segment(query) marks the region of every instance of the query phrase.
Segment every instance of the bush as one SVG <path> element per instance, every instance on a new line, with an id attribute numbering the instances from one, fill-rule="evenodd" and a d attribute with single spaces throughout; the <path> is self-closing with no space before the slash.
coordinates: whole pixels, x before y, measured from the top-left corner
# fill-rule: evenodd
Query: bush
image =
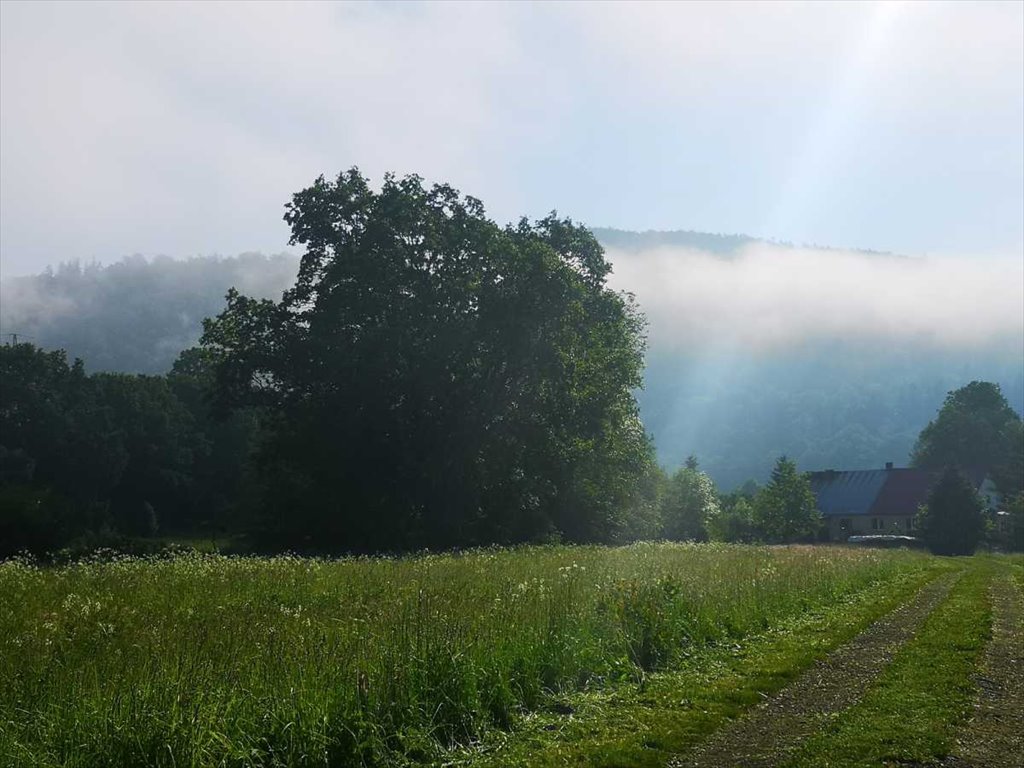
<path id="1" fill-rule="evenodd" d="M 929 495 L 927 503 L 920 511 L 917 523 L 923 539 L 933 553 L 943 555 L 970 555 L 975 551 L 985 529 L 983 504 L 974 487 L 956 468 L 948 467 Z"/>
<path id="2" fill-rule="evenodd" d="M 63 543 L 81 527 L 85 520 L 77 519 L 73 507 L 66 498 L 48 489 L 42 489 L 20 485 L 0 485 L 0 558 L 12 556 L 20 552 L 40 554 L 50 551 Z"/>

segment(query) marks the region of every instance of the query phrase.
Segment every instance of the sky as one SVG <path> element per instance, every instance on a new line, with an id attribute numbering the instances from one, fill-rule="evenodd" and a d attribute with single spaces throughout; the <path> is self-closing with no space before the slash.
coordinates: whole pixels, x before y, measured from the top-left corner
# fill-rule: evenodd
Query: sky
<path id="1" fill-rule="evenodd" d="M 791 242 L 942 256 L 1020 258 L 1024 250 L 1024 3 L 544 3 L 52 3 L 0 2 L 0 277 L 31 273 L 68 259 L 111 261 L 133 253 L 179 256 L 286 250 L 289 231 L 281 218 L 289 196 L 322 175 L 357 166 L 374 179 L 389 171 L 449 183 L 481 199 L 499 223 L 554 210 L 593 226 L 741 233 Z"/>

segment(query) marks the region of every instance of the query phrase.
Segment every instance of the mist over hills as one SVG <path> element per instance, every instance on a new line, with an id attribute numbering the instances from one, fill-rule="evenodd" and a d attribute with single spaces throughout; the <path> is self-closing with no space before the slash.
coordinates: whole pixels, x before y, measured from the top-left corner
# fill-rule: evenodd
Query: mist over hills
<path id="1" fill-rule="evenodd" d="M 630 252 L 638 252 L 661 248 L 689 249 L 724 256 L 734 255 L 744 247 L 757 244 L 766 244 L 789 248 L 797 247 L 792 243 L 783 241 L 767 240 L 742 234 L 730 234 L 710 233 L 691 230 L 659 230 L 633 231 L 591 226 L 591 230 L 606 249 L 620 249 Z M 891 256 L 891 253 L 862 249 L 851 249 L 857 253 Z M 821 250 L 838 250 L 825 246 L 815 245 L 801 246 Z"/>
<path id="2" fill-rule="evenodd" d="M 635 294 L 650 323 L 645 388 L 638 397 L 645 425 L 653 435 L 662 463 L 676 467 L 692 452 L 720 485 L 729 489 L 749 478 L 764 479 L 775 457 L 786 453 L 804 469 L 883 467 L 885 462 L 905 463 L 919 432 L 934 415 L 947 392 L 975 379 L 998 382 L 1017 412 L 1024 410 L 1024 270 L 1020 258 L 916 258 L 872 251 L 775 243 L 739 235 L 711 235 L 694 232 L 630 232 L 595 230 L 614 266 L 612 285 Z"/>
<path id="3" fill-rule="evenodd" d="M 276 298 L 295 281 L 298 258 L 285 254 L 270 256 L 248 253 L 233 257 L 198 257 L 186 259 L 129 257 L 108 266 L 68 262 L 37 275 L 0 280 L 0 331 L 8 342 L 11 334 L 43 348 L 64 348 L 70 358 L 82 358 L 89 372 L 106 371 L 152 374 L 166 373 L 180 352 L 198 342 L 204 318 L 214 316 L 223 310 L 225 293 L 233 286 L 251 297 Z"/>
<path id="4" fill-rule="evenodd" d="M 976 378 L 998 382 L 1013 408 L 1024 412 L 1024 324 L 1017 262 L 922 261 L 873 252 L 799 247 L 743 236 L 685 232 L 633 232 L 594 228 L 615 268 L 612 286 L 635 293 L 650 322 L 645 388 L 638 396 L 644 423 L 653 436 L 662 463 L 673 468 L 693 453 L 720 486 L 729 489 L 749 479 L 763 480 L 780 453 L 794 458 L 802 469 L 865 468 L 905 462 L 918 433 L 938 409 L 946 392 Z M 65 264 L 36 276 L 0 280 L 0 331 L 45 348 L 61 348 L 84 360 L 88 370 L 159 374 L 167 371 L 180 351 L 197 342 L 203 318 L 219 314 L 229 287 L 255 297 L 277 298 L 294 280 L 299 259 L 291 255 L 249 254 L 236 257 L 156 258 L 131 257 L 108 266 Z"/>

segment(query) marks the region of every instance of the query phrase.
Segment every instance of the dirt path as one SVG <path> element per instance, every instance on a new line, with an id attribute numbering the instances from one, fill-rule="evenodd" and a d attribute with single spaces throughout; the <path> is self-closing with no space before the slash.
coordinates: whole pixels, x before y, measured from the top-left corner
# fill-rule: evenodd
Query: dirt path
<path id="1" fill-rule="evenodd" d="M 955 755 L 943 764 L 960 768 L 1019 768 L 1024 765 L 1024 609 L 1021 592 L 1010 575 L 993 580 L 991 589 L 993 612 L 993 637 L 986 650 L 977 681 L 979 689 L 972 718 L 958 738 Z"/>
<path id="2" fill-rule="evenodd" d="M 948 593 L 959 574 L 949 574 L 925 586 L 909 601 L 878 621 L 857 637 L 821 660 L 794 682 L 735 722 L 723 728 L 693 752 L 672 761 L 673 768 L 724 768 L 728 766 L 763 768 L 780 764 L 807 736 L 816 731 L 827 716 L 844 710 L 859 701 L 868 686 L 888 664 L 897 650 L 912 637 L 919 626 Z"/>

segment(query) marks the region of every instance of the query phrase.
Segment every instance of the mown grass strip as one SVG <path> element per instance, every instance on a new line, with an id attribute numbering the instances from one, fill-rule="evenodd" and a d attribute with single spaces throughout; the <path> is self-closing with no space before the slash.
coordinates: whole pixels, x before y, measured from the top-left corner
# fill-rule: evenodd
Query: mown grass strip
<path id="1" fill-rule="evenodd" d="M 969 570 L 952 591 L 948 599 L 926 620 L 915 638 L 904 646 L 859 704 L 842 713 L 813 737 L 785 764 L 787 768 L 932 764 L 950 754 L 956 727 L 968 716 L 975 693 L 974 677 L 980 657 L 990 636 L 991 606 L 988 587 L 996 567 L 989 558 L 975 558 L 969 562 Z"/>
<path id="2" fill-rule="evenodd" d="M 992 638 L 985 651 L 977 682 L 976 698 L 970 719 L 957 735 L 955 752 L 957 759 L 951 762 L 956 766 L 988 766 L 992 768 L 1018 768 L 1024 760 L 1024 597 L 1007 567 L 1003 573 L 993 581 L 991 589 L 993 615 Z"/>
<path id="3" fill-rule="evenodd" d="M 449 762 L 453 765 L 520 766 L 588 766 L 603 767 L 662 766 L 794 679 L 813 663 L 913 596 L 927 582 L 941 573 L 957 568 L 958 564 L 936 560 L 928 570 L 903 575 L 883 584 L 876 584 L 831 605 L 821 607 L 744 642 L 706 649 L 683 662 L 675 671 L 651 675 L 638 685 L 621 685 L 611 690 L 566 697 L 547 712 L 529 716 L 513 734 L 494 734 L 477 749 Z"/>
<path id="4" fill-rule="evenodd" d="M 693 753 L 681 757 L 672 763 L 679 768 L 720 768 L 724 765 L 742 765 L 746 768 L 765 768 L 778 765 L 808 737 L 816 732 L 823 718 L 847 710 L 858 702 L 872 683 L 891 661 L 894 655 L 914 634 L 923 622 L 946 597 L 957 578 L 951 574 L 928 585 L 911 600 L 880 619 L 850 641 L 831 652 L 776 695 L 735 723 L 719 731 Z"/>

